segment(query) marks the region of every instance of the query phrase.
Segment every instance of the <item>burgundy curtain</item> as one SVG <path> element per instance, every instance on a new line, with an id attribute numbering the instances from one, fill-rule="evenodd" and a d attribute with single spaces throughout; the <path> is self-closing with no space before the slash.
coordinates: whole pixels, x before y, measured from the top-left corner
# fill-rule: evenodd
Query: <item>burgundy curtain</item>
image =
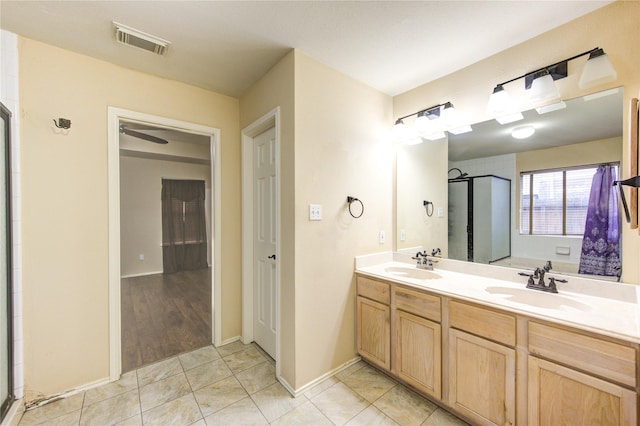
<path id="1" fill-rule="evenodd" d="M 162 223 L 163 267 L 164 273 L 171 273 L 186 270 L 194 270 L 208 267 L 207 258 L 206 218 L 205 209 L 205 182 L 194 180 L 176 180 L 162 179 Z"/>

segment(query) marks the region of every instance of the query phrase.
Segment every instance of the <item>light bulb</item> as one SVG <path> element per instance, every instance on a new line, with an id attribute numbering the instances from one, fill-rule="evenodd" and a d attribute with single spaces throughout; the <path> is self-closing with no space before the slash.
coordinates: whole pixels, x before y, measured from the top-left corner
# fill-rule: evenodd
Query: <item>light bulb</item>
<path id="1" fill-rule="evenodd" d="M 514 109 L 513 106 L 513 101 L 510 96 L 508 92 L 504 89 L 502 85 L 499 85 L 494 88 L 493 92 L 490 96 L 486 111 L 488 115 L 493 116 L 501 115 L 510 112 Z"/>
<path id="2" fill-rule="evenodd" d="M 617 78 L 617 74 L 607 54 L 606 55 L 602 49 L 597 49 L 591 53 L 589 58 L 585 64 L 578 83 L 579 89 L 584 89 L 599 85 L 608 82 L 613 81 Z"/>
<path id="3" fill-rule="evenodd" d="M 397 142 L 401 142 L 407 138 L 408 136 L 409 130 L 405 124 L 404 123 L 402 119 L 398 119 L 395 124 L 392 130 L 392 134 L 395 141 Z"/>
<path id="4" fill-rule="evenodd" d="M 429 133 L 431 126 L 430 120 L 427 115 L 425 111 L 418 112 L 418 114 L 414 122 L 414 126 L 415 130 L 419 135 Z"/>
<path id="5" fill-rule="evenodd" d="M 454 106 L 449 102 L 444 104 L 441 116 L 442 123 L 445 130 L 462 126 L 463 125 L 460 112 L 454 108 Z"/>
<path id="6" fill-rule="evenodd" d="M 551 100 L 560 98 L 560 94 L 551 75 L 547 73 L 541 76 L 534 79 L 531 86 L 529 90 L 529 96 L 530 100 L 534 102 Z"/>

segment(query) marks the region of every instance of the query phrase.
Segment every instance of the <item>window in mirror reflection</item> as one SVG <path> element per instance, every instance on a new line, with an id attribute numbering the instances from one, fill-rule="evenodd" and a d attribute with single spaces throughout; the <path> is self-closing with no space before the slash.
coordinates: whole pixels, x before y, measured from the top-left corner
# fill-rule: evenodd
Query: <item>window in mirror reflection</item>
<path id="1" fill-rule="evenodd" d="M 584 232 L 590 193 L 593 178 L 598 166 L 586 166 L 562 169 L 548 170 L 521 173 L 520 178 L 521 187 L 520 234 L 537 235 L 549 235 L 582 236 Z M 618 176 L 618 164 L 614 164 L 615 175 Z"/>

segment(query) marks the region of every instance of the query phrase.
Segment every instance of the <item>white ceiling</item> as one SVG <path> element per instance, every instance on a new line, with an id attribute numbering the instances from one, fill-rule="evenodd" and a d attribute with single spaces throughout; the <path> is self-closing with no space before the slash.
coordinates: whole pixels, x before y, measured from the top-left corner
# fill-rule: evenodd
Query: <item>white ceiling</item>
<path id="1" fill-rule="evenodd" d="M 22 1 L 0 0 L 0 26 L 4 29 L 24 36 L 130 68 L 191 84 L 235 97 L 239 96 L 293 48 L 297 48 L 320 61 L 389 95 L 396 95 L 465 67 L 605 5 L 611 1 L 477 1 L 155 1 Z M 116 43 L 112 20 L 170 41 L 168 52 L 164 57 Z"/>

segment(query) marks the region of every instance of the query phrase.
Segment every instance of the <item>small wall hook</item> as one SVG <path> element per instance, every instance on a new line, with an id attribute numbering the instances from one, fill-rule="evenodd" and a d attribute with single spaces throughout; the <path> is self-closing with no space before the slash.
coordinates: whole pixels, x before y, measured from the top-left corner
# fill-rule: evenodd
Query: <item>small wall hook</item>
<path id="1" fill-rule="evenodd" d="M 71 121 L 69 119 L 63 118 L 59 118 L 57 123 L 55 119 L 53 119 L 55 126 L 61 129 L 70 129 L 71 125 Z"/>

